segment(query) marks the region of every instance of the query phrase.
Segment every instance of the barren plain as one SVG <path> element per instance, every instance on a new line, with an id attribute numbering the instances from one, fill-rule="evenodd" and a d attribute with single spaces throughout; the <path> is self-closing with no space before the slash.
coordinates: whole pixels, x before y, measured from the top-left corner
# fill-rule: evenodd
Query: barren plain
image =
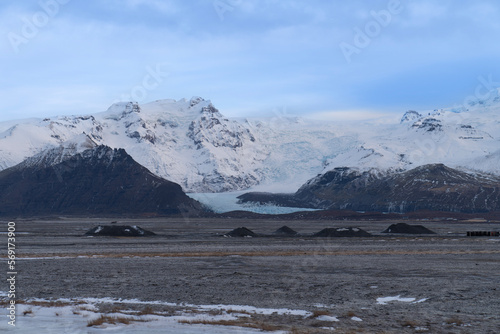
<path id="1" fill-rule="evenodd" d="M 472 230 L 499 231 L 500 223 L 483 221 L 404 221 L 410 224 L 421 224 L 437 233 L 433 235 L 397 235 L 380 233 L 395 221 L 329 221 L 325 220 L 283 221 L 272 219 L 184 218 L 117 219 L 116 225 L 135 225 L 158 234 L 152 237 L 88 237 L 83 234 L 96 225 L 109 224 L 114 220 L 109 218 L 62 218 L 57 219 L 16 220 L 16 229 L 18 282 L 18 301 L 27 303 L 34 298 L 53 300 L 64 298 L 95 298 L 136 299 L 143 301 L 165 301 L 173 305 L 151 304 L 150 312 L 176 312 L 191 305 L 229 305 L 245 305 L 261 308 L 302 310 L 309 311 L 308 316 L 292 314 L 247 314 L 240 322 L 227 324 L 288 333 L 500 333 L 500 237 L 466 237 L 466 232 Z M 295 237 L 228 238 L 221 235 L 243 225 L 257 233 L 270 234 L 285 224 L 302 235 Z M 374 237 L 356 238 L 317 238 L 309 235 L 327 227 L 358 227 L 372 233 Z M 7 252 L 6 233 L 2 233 L 1 253 L 3 258 Z M 103 303 L 99 306 L 103 312 L 119 306 Z M 136 305 L 118 305 L 124 309 L 135 309 Z"/>

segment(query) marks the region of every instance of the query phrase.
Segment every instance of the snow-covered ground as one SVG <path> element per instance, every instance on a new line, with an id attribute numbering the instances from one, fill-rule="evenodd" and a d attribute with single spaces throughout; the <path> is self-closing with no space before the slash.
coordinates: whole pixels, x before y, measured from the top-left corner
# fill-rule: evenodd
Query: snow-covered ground
<path id="1" fill-rule="evenodd" d="M 8 311 L 5 306 L 0 311 L 0 332 L 7 332 L 28 334 L 35 333 L 70 333 L 74 334 L 83 333 L 161 333 L 168 334 L 231 333 L 247 334 L 263 332 L 258 329 L 221 325 L 203 324 L 195 323 L 203 321 L 210 322 L 229 321 L 252 317 L 252 314 L 262 314 L 293 315 L 307 317 L 312 313 L 302 310 L 257 308 L 252 306 L 234 305 L 200 305 L 180 304 L 161 302 L 145 302 L 137 300 L 128 300 L 105 298 L 82 298 L 80 299 L 65 299 L 51 300 L 33 299 L 21 304 L 17 304 L 15 327 L 8 324 Z M 177 311 L 175 315 L 168 315 L 161 312 L 153 312 L 141 315 L 118 305 L 132 305 L 176 307 L 184 309 Z M 102 316 L 109 317 L 108 319 L 129 319 L 129 323 L 119 323 L 113 324 L 109 322 L 93 326 L 87 325 Z M 103 303 L 117 305 L 116 311 L 104 314 L 99 312 L 97 306 Z M 269 333 L 280 334 L 284 331 L 274 331 Z M 0 292 L 1 297 L 6 297 L 6 292 Z"/>
<path id="2" fill-rule="evenodd" d="M 8 321 L 8 309 L 4 307 L 0 309 L 0 332 L 29 334 L 34 333 L 70 333 L 74 334 L 85 333 L 130 333 L 197 334 L 203 333 L 214 334 L 230 334 L 234 333 L 243 334 L 262 333 L 262 329 L 241 327 L 232 324 L 244 319 L 244 323 L 252 323 L 252 317 L 256 315 L 279 316 L 294 316 L 305 319 L 313 316 L 312 312 L 295 309 L 288 309 L 260 308 L 242 305 L 197 305 L 182 303 L 171 303 L 159 301 L 142 301 L 135 299 L 92 298 L 63 298 L 54 300 L 38 299 L 32 299 L 16 304 L 15 326 L 9 325 Z M 394 296 L 377 298 L 375 302 L 380 305 L 396 302 L 412 304 L 417 304 L 425 302 L 427 298 L 419 299 L 399 296 Z M 337 324 L 341 321 L 337 316 L 322 314 L 315 316 L 316 321 L 329 322 L 333 325 Z M 111 311 L 103 314 L 99 309 L 100 304 L 106 304 Z M 352 316 L 350 320 L 356 322 L 364 322 L 360 317 Z M 0 298 L 6 300 L 7 293 L 0 291 Z M 268 333 L 285 334 L 285 331 L 265 331 Z M 152 307 L 159 307 L 170 311 L 155 311 Z M 97 324 L 93 321 L 104 319 L 103 323 Z M 148 312 L 136 311 L 142 309 L 150 308 Z M 321 327 L 325 329 L 335 330 L 335 327 Z M 322 308 L 329 308 L 324 305 L 316 305 Z M 133 311 L 131 306 L 136 306 Z"/>

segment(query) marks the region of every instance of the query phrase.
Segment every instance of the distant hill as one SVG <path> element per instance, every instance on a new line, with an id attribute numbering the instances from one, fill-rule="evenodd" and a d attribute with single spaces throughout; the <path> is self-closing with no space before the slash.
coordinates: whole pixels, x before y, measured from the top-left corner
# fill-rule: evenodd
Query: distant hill
<path id="1" fill-rule="evenodd" d="M 98 146 L 73 155 L 68 154 L 66 149 L 57 148 L 44 151 L 20 164 L 0 172 L 0 215 L 7 216 L 21 215 L 26 216 L 71 214 L 80 215 L 105 214 L 168 214 L 195 213 L 203 211 L 203 206 L 185 194 L 180 185 L 160 178 L 138 163 L 123 149 L 113 149 L 106 146 Z"/>
<path id="2" fill-rule="evenodd" d="M 334 210 L 373 211 L 382 212 L 410 212 L 427 210 L 431 211 L 464 212 L 487 212 L 500 210 L 500 177 L 486 174 L 466 172 L 451 168 L 441 164 L 431 164 L 422 166 L 406 171 L 381 174 L 376 171 L 362 171 L 351 168 L 335 168 L 310 180 L 305 184 L 294 194 L 247 193 L 239 197 L 241 202 L 273 203 L 279 205 Z"/>

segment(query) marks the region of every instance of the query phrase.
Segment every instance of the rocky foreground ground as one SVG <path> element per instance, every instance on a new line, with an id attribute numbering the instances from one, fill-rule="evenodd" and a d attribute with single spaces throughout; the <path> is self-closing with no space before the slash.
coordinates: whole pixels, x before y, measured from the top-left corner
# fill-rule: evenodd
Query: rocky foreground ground
<path id="1" fill-rule="evenodd" d="M 110 224 L 112 219 L 61 219 L 55 220 L 16 220 L 18 259 L 18 301 L 29 303 L 32 298 L 51 300 L 66 298 L 104 297 L 168 302 L 172 305 L 151 304 L 147 312 L 165 314 L 192 310 L 191 305 L 247 305 L 262 308 L 284 308 L 309 311 L 308 315 L 247 313 L 241 320 L 218 324 L 235 325 L 294 333 L 500 333 L 500 237 L 466 237 L 466 232 L 472 230 L 500 230 L 500 224 L 481 221 L 404 221 L 424 226 L 437 233 L 432 235 L 405 235 L 380 233 L 395 221 L 281 221 L 261 219 L 168 219 L 120 220 L 113 224 L 136 225 L 157 234 L 150 237 L 88 237 L 84 233 L 97 225 Z M 295 237 L 270 237 L 232 238 L 221 236 L 237 227 L 245 227 L 259 234 L 270 234 L 285 224 L 302 235 Z M 360 227 L 374 236 L 360 238 L 323 238 L 310 236 L 326 227 Z M 120 302 L 100 303 L 101 311 L 134 310 L 140 312 L 145 307 Z M 1 256 L 7 255 L 6 234 L 2 234 Z M 7 284 L 1 283 L 0 290 L 7 291 Z M 226 306 L 224 312 L 231 312 L 231 306 Z"/>

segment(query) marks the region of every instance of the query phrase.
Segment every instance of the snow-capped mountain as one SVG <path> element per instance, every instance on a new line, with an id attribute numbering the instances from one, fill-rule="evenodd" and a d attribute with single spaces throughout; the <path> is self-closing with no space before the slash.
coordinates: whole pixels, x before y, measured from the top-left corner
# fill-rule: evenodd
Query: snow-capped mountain
<path id="1" fill-rule="evenodd" d="M 449 167 L 500 175 L 500 96 L 495 90 L 487 100 L 472 102 L 463 107 L 425 111 L 408 111 L 398 120 L 375 120 L 360 122 L 335 122 L 319 121 L 285 115 L 264 119 L 227 119 L 209 101 L 199 98 L 176 100 L 161 100 L 141 105 L 132 102 L 114 104 L 105 112 L 82 116 L 69 116 L 0 123 L 0 170 L 12 166 L 47 149 L 59 147 L 59 159 L 97 145 L 105 145 L 115 148 L 123 148 L 138 162 L 157 175 L 180 184 L 187 192 L 220 192 L 246 189 L 257 186 L 261 190 L 293 192 L 312 177 L 340 167 L 354 168 L 360 171 L 375 171 L 382 174 L 409 170 L 422 165 L 442 163 Z M 36 159 L 58 159 L 44 157 L 42 152 Z"/>
<path id="2" fill-rule="evenodd" d="M 3 169 L 16 164 L 29 157 L 51 148 L 61 146 L 60 155 L 70 155 L 96 145 L 107 145 L 113 148 L 124 148 L 134 159 L 157 175 L 180 184 L 188 191 L 222 191 L 247 188 L 259 183 L 262 177 L 259 173 L 258 164 L 264 160 L 267 154 L 249 129 L 237 122 L 225 119 L 211 103 L 200 98 L 194 98 L 190 100 L 163 100 L 140 106 L 136 103 L 118 103 L 113 105 L 105 112 L 93 115 L 83 116 L 47 118 L 42 120 L 28 120 L 11 126 L 0 133 L 0 165 Z M 43 154 L 36 159 L 44 159 Z M 51 156 L 56 153 L 50 149 Z"/>
<path id="3" fill-rule="evenodd" d="M 450 167 L 487 173 L 500 174 L 500 167 L 497 163 L 500 159 L 500 97 L 497 91 L 493 91 L 488 100 L 476 102 L 461 108 L 442 109 L 425 112 L 407 111 L 398 123 L 387 123 L 379 125 L 366 123 L 357 125 L 357 138 L 360 143 L 356 148 L 343 152 L 328 160 L 325 172 L 336 167 L 354 167 L 364 171 L 374 169 L 382 171 L 400 171 L 412 169 L 421 165 L 442 163 Z"/>

